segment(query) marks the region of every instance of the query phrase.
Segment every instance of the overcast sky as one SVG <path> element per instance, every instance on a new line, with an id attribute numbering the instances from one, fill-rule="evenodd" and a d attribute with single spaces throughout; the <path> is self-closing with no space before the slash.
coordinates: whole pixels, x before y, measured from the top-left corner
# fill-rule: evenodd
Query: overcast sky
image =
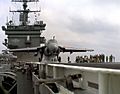
<path id="1" fill-rule="evenodd" d="M 91 48 L 95 50 L 92 54 L 104 54 L 109 55 L 113 54 L 116 58 L 117 61 L 120 61 L 120 41 L 119 43 L 120 37 L 120 0 L 41 0 L 40 5 L 35 5 L 42 8 L 40 19 L 43 19 L 46 24 L 47 24 L 46 29 L 42 34 L 42 36 L 44 36 L 48 39 L 52 38 L 52 36 L 56 36 L 56 38 L 61 45 L 72 47 L 83 48 Z M 5 25 L 6 21 L 6 17 L 11 14 L 9 14 L 9 8 L 11 4 L 10 0 L 0 0 L 0 26 Z M 5 48 L 2 44 L 2 43 L 6 37 L 4 31 L 0 30 L 0 50 L 4 49 Z M 34 9 L 33 6 L 32 9 Z"/>

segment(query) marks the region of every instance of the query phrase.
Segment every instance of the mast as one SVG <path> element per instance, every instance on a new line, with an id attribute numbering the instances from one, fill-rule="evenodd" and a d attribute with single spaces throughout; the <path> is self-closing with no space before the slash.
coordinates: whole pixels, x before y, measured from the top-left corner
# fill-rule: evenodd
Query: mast
<path id="1" fill-rule="evenodd" d="M 28 14 L 32 12 L 36 13 L 37 12 L 41 12 L 41 10 L 32 11 L 26 8 L 28 7 L 27 3 L 30 2 L 39 2 L 39 0 L 12 0 L 12 2 L 22 2 L 23 4 L 23 10 L 11 11 L 9 12 L 19 12 L 20 13 L 19 20 L 20 21 L 22 22 L 22 25 L 27 25 L 28 19 Z"/>

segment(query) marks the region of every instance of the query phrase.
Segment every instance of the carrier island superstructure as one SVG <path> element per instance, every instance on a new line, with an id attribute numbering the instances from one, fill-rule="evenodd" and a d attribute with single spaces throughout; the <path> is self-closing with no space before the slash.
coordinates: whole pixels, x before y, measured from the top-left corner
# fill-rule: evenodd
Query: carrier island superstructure
<path id="1" fill-rule="evenodd" d="M 42 10 L 32 10 L 28 9 L 28 3 L 37 3 L 40 1 L 38 0 L 12 0 L 12 2 L 19 3 L 23 3 L 23 8 L 19 10 L 10 10 L 10 12 L 14 13 L 12 14 L 16 13 L 19 13 L 19 23 L 17 26 L 14 22 L 14 19 L 7 21 L 6 26 L 2 26 L 2 30 L 5 31 L 6 36 L 7 34 L 7 39 L 5 39 L 4 43 L 3 43 L 6 47 L 10 49 L 14 49 L 30 47 L 36 47 L 41 45 L 39 44 L 44 44 L 45 42 L 45 37 L 41 37 L 41 34 L 44 29 L 45 31 L 45 27 L 46 25 L 43 21 L 39 20 L 33 20 L 34 22 L 34 24 L 30 24 L 29 19 L 29 14 L 33 13 L 35 14 L 39 13 L 39 16 L 41 11 Z M 14 54 L 18 56 L 18 61 L 37 61 L 39 60 L 38 57 L 34 57 L 34 53 L 28 53 L 22 52 L 24 53 L 17 53 L 17 52 Z"/>

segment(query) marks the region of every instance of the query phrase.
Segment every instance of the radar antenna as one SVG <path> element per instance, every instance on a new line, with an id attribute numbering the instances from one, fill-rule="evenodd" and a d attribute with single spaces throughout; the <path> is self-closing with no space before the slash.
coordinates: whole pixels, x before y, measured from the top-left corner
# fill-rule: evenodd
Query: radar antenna
<path id="1" fill-rule="evenodd" d="M 27 25 L 28 19 L 28 14 L 31 12 L 41 12 L 41 10 L 32 11 L 28 9 L 27 8 L 28 5 L 26 4 L 29 2 L 39 2 L 39 0 L 12 0 L 12 2 L 23 2 L 23 10 L 11 11 L 9 11 L 14 13 L 15 12 L 20 12 L 20 19 L 19 19 L 22 23 L 22 25 Z"/>

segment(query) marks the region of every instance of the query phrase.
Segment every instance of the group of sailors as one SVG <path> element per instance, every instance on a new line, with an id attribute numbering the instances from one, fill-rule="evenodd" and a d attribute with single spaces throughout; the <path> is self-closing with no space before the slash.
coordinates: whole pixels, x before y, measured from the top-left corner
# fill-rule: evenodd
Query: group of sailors
<path id="1" fill-rule="evenodd" d="M 104 54 L 100 54 L 98 55 L 94 55 L 86 56 L 88 55 L 82 56 L 77 56 L 75 62 L 78 63 L 96 63 L 109 62 L 115 62 L 115 57 L 113 55 L 107 56 L 104 55 Z"/>

